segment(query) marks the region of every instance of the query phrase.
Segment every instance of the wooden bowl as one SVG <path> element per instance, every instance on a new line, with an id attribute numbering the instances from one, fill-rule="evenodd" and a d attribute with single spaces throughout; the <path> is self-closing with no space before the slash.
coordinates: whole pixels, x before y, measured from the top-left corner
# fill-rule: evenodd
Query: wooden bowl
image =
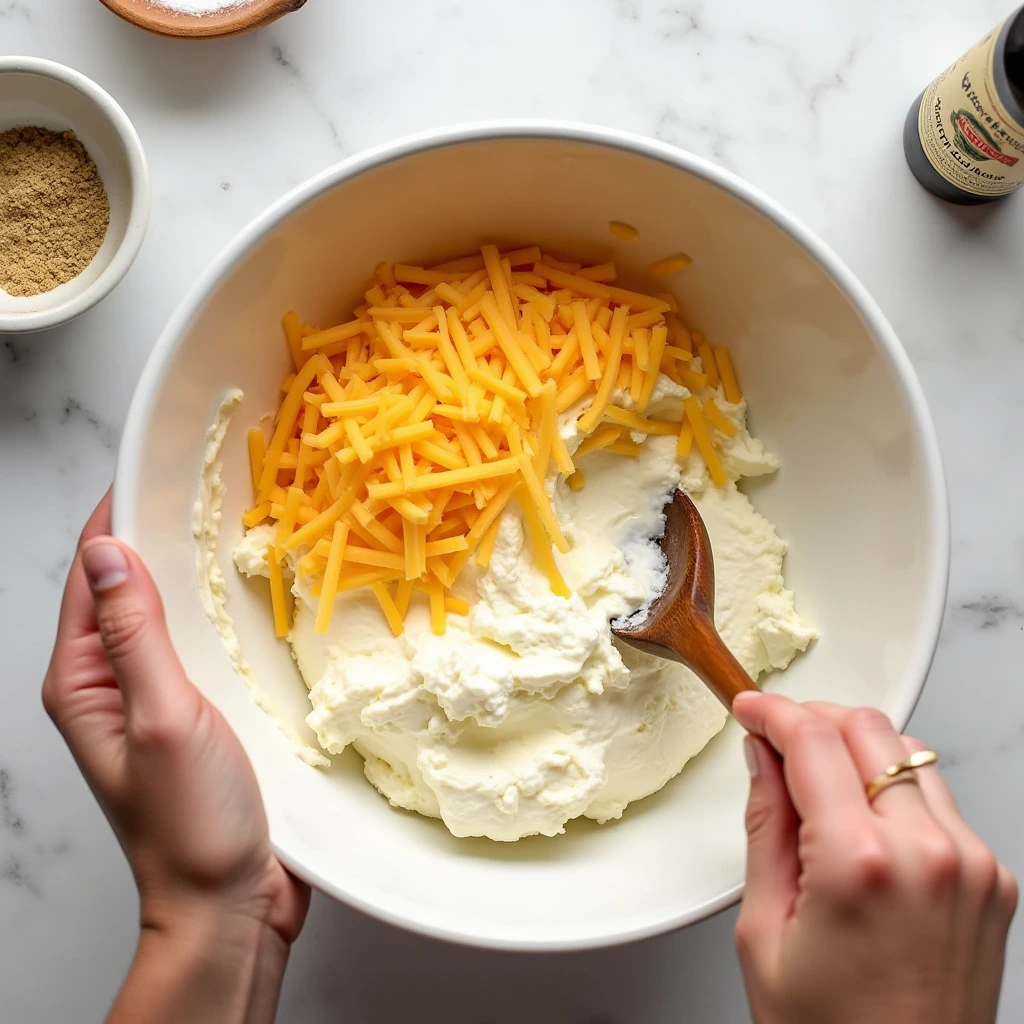
<path id="1" fill-rule="evenodd" d="M 307 0 L 254 0 L 224 11 L 200 16 L 181 13 L 155 5 L 160 0 L 100 0 L 106 7 L 121 18 L 148 31 L 162 35 L 185 38 L 213 38 L 241 34 L 264 26 L 302 7 Z"/>

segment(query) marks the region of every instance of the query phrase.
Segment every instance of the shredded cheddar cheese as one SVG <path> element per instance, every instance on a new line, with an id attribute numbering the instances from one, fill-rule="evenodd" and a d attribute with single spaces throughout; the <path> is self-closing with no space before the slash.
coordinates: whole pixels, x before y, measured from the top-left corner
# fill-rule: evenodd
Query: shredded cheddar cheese
<path id="1" fill-rule="evenodd" d="M 742 399 L 742 394 L 739 387 L 729 351 L 724 347 L 719 347 L 714 353 L 720 376 L 726 401 L 732 404 L 738 404 Z"/>
<path id="2" fill-rule="evenodd" d="M 618 288 L 615 264 L 586 265 L 561 260 L 533 245 L 507 252 L 486 244 L 479 253 L 432 266 L 380 263 L 352 316 L 335 326 L 314 329 L 289 312 L 282 323 L 291 364 L 269 439 L 259 427 L 247 434 L 254 502 L 242 517 L 247 528 L 269 519 L 275 530 L 268 554 L 275 633 L 286 637 L 289 627 L 284 564 L 288 552 L 318 602 L 315 630 L 328 631 L 337 595 L 369 587 L 394 635 L 401 635 L 415 592 L 425 596 L 434 632 L 444 633 L 447 614 L 468 614 L 469 604 L 449 592 L 468 563 L 488 567 L 502 513 L 513 499 L 521 509 L 533 558 L 557 595 L 570 596 L 554 554 L 569 552 L 549 489 L 553 474 L 575 492 L 586 488 L 580 461 L 596 451 L 635 458 L 649 435 L 675 436 L 680 460 L 696 449 L 718 487 L 727 482 L 716 441 L 735 435 L 737 427 L 715 400 L 736 404 L 742 397 L 729 353 L 681 324 L 675 297 Z M 661 373 L 690 390 L 681 422 L 646 412 Z M 571 455 L 559 430 L 561 417 L 578 406 L 582 441 Z M 690 262 L 681 253 L 649 267 L 651 274 L 673 273 Z M 623 241 L 636 241 L 637 231 L 613 221 L 608 228 Z"/>
<path id="3" fill-rule="evenodd" d="M 640 238 L 640 232 L 633 226 L 623 222 L 612 220 L 608 226 L 611 233 L 622 240 L 628 243 L 634 243 Z"/>
<path id="4" fill-rule="evenodd" d="M 267 550 L 270 586 L 275 634 L 279 638 L 287 637 L 289 631 L 288 618 L 285 602 L 285 591 L 280 563 L 276 559 L 273 545 Z"/>
<path id="5" fill-rule="evenodd" d="M 253 428 L 248 433 L 248 446 L 254 494 L 258 494 L 266 448 L 265 436 L 262 430 L 258 428 Z"/>
<path id="6" fill-rule="evenodd" d="M 404 629 L 404 617 L 398 608 L 384 584 L 380 581 L 369 584 L 379 603 L 387 621 L 395 636 L 401 635 Z"/>
<path id="7" fill-rule="evenodd" d="M 717 361 L 708 342 L 700 332 L 693 332 L 693 340 L 701 359 L 703 373 L 707 376 L 707 383 L 709 387 L 716 388 L 719 382 L 719 377 Z"/>
<path id="8" fill-rule="evenodd" d="M 727 484 L 727 479 L 719 457 L 712 443 L 706 422 L 699 401 L 696 397 L 691 396 L 684 401 L 684 410 L 694 438 L 705 461 L 712 479 L 716 486 L 723 487 Z"/>
<path id="9" fill-rule="evenodd" d="M 667 276 L 689 267 L 693 259 L 684 253 L 677 253 L 652 263 L 648 268 L 648 272 L 653 276 Z"/>
<path id="10" fill-rule="evenodd" d="M 737 430 L 736 425 L 728 419 L 713 399 L 709 398 L 702 401 L 702 410 L 706 419 L 722 433 L 728 437 L 736 436 Z"/>

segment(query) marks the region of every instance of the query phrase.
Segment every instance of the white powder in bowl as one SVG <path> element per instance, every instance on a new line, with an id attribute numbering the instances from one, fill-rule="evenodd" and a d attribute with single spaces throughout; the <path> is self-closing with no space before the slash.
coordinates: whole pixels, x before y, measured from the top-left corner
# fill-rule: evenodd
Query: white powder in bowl
<path id="1" fill-rule="evenodd" d="M 253 0 L 151 0 L 149 6 L 158 7 L 180 13 L 195 16 L 200 16 L 224 12 L 232 9 L 249 5 Z"/>
<path id="2" fill-rule="evenodd" d="M 645 622 L 649 614 L 652 603 L 661 596 L 668 583 L 668 561 L 660 543 L 666 529 L 666 519 L 664 511 L 659 511 L 656 520 L 644 517 L 638 525 L 617 538 L 631 576 L 641 581 L 645 594 L 645 602 L 629 614 L 613 621 L 613 627 L 626 629 L 637 628 Z M 662 507 L 673 497 L 669 492 L 659 499 Z M 653 533 L 651 527 L 653 522 L 658 523 Z"/>

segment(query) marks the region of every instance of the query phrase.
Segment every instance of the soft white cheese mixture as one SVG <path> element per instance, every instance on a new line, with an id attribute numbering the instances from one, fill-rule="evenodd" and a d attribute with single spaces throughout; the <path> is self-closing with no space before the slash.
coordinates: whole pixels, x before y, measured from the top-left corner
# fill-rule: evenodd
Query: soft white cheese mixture
<path id="1" fill-rule="evenodd" d="M 328 635 L 313 631 L 316 603 L 301 580 L 295 583 L 296 617 L 290 640 L 313 706 L 307 720 L 325 751 L 335 755 L 351 744 L 364 758 L 366 776 L 393 805 L 441 818 L 452 834 L 512 841 L 531 834 L 559 835 L 568 821 L 583 814 L 600 822 L 619 817 L 627 804 L 659 790 L 724 726 L 726 711 L 692 673 L 678 664 L 646 655 L 612 640 L 609 620 L 634 613 L 657 594 L 665 579 L 664 559 L 652 538 L 663 531 L 663 503 L 678 485 L 690 493 L 707 525 L 717 566 L 716 621 L 726 643 L 752 676 L 784 667 L 817 635 L 796 613 L 781 572 L 786 545 L 736 486 L 736 479 L 774 472 L 778 463 L 745 428 L 745 402 L 732 407 L 719 395 L 719 405 L 740 428 L 733 439 L 719 438 L 729 482 L 723 490 L 712 485 L 698 453 L 679 465 L 672 437 L 650 437 L 636 458 L 597 452 L 583 458 L 586 488 L 574 493 L 553 477 L 546 482 L 571 552 L 554 556 L 573 596 L 557 598 L 528 553 L 520 514 L 513 504 L 503 516 L 487 572 L 465 569 L 454 591 L 471 603 L 469 616 L 450 615 L 446 635 L 433 635 L 425 602 L 416 596 L 402 636 L 393 637 L 371 592 L 339 595 Z M 251 529 L 235 551 L 236 565 L 246 575 L 264 574 L 272 526 Z M 679 419 L 686 391 L 661 376 L 647 415 Z M 574 426 L 578 408 L 567 417 L 561 431 L 571 451 L 581 439 Z M 615 403 L 631 408 L 628 394 L 617 393 Z"/>
<path id="2" fill-rule="evenodd" d="M 199 487 L 193 508 L 193 527 L 197 579 L 205 613 L 218 632 L 235 672 L 242 678 L 255 702 L 276 724 L 292 745 L 296 755 L 312 766 L 326 767 L 331 763 L 323 754 L 304 742 L 297 732 L 281 717 L 269 696 L 261 685 L 244 655 L 231 617 L 226 608 L 227 584 L 216 555 L 223 515 L 222 511 L 225 488 L 221 480 L 222 464 L 221 452 L 232 415 L 243 399 L 243 392 L 234 388 L 226 394 L 206 435 Z M 266 573 L 265 557 L 261 563 Z"/>

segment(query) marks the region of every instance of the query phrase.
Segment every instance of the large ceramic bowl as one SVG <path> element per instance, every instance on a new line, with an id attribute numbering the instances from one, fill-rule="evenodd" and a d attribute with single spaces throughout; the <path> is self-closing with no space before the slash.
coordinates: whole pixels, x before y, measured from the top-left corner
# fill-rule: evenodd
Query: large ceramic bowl
<path id="1" fill-rule="evenodd" d="M 250 755 L 262 788 L 275 849 L 292 870 L 329 894 L 388 921 L 431 935 L 489 947 L 541 950 L 595 947 L 654 935 L 700 919 L 737 900 L 744 878 L 743 810 L 748 787 L 738 727 L 731 724 L 659 794 L 631 806 L 615 824 L 571 823 L 566 835 L 507 844 L 452 838 L 440 823 L 392 809 L 362 777 L 360 758 L 350 753 L 325 772 L 304 765 L 248 695 L 202 609 L 196 581 L 191 520 L 206 430 L 226 389 L 239 386 L 246 393 L 225 445 L 226 507 L 219 556 L 230 586 L 229 607 L 248 658 L 285 717 L 300 729 L 309 702 L 285 645 L 273 639 L 265 587 L 245 584 L 233 571 L 229 550 L 241 534 L 240 514 L 250 497 L 245 430 L 275 406 L 287 362 L 279 318 L 292 307 L 314 323 L 339 322 L 357 301 L 369 270 L 380 260 L 432 261 L 469 251 L 484 241 L 534 243 L 596 262 L 613 258 L 635 285 L 655 286 L 642 272 L 650 262 L 682 248 L 695 262 L 675 283 L 690 320 L 732 350 L 750 405 L 752 427 L 783 462 L 778 476 L 751 489 L 757 506 L 791 543 L 785 577 L 823 638 L 770 686 L 794 697 L 878 706 L 902 728 L 922 688 L 935 647 L 948 579 L 948 519 L 942 467 L 929 412 L 906 355 L 879 309 L 837 257 L 776 204 L 727 172 L 672 147 L 613 131 L 557 124 L 508 124 L 443 130 L 396 143 L 338 164 L 285 197 L 249 226 L 201 277 L 162 334 L 138 387 L 125 430 L 115 489 L 115 529 L 149 564 L 162 593 L 173 638 L 192 681 L 223 711 Z M 612 217 L 639 227 L 640 241 L 628 246 L 608 233 Z"/>

